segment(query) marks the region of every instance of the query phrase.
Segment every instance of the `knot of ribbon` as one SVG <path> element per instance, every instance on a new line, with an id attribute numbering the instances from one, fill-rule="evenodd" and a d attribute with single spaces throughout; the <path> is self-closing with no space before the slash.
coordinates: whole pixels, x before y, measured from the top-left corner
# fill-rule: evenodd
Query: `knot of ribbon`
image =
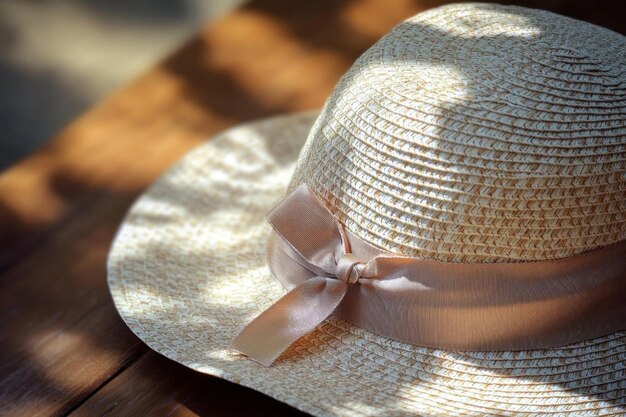
<path id="1" fill-rule="evenodd" d="M 345 282 L 350 284 L 354 284 L 358 282 L 361 275 L 366 264 L 359 260 L 351 253 L 346 253 L 341 257 L 337 263 L 335 275 L 338 279 Z"/>

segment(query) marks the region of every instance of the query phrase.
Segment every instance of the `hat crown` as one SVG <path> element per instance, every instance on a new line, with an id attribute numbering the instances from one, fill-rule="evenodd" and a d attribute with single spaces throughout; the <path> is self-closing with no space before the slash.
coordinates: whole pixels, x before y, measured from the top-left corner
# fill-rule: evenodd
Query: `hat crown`
<path id="1" fill-rule="evenodd" d="M 304 181 L 325 201 L 349 230 L 365 241 L 391 252 L 452 262 L 511 262 L 556 259 L 590 250 L 626 239 L 626 38 L 609 30 L 548 12 L 517 7 L 479 4 L 464 4 L 439 7 L 403 22 L 361 56 L 339 82 L 311 131 L 292 180 L 291 189 Z"/>

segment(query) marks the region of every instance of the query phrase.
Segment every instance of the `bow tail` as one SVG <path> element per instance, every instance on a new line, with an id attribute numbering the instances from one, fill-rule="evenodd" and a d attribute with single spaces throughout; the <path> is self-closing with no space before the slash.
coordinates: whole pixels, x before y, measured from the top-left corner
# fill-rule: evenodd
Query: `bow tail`
<path id="1" fill-rule="evenodd" d="M 291 344 L 314 329 L 334 311 L 346 294 L 348 286 L 346 282 L 337 279 L 315 276 L 305 281 L 288 292 L 246 326 L 231 343 L 231 348 L 266 366 L 270 366 Z"/>

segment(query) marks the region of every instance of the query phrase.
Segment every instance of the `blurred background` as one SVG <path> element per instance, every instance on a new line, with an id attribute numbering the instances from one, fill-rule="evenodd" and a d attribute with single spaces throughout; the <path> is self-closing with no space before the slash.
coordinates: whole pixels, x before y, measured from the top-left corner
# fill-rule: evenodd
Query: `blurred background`
<path id="1" fill-rule="evenodd" d="M 78 115 L 110 93 L 128 82 L 155 64 L 195 33 L 206 23 L 219 17 L 241 4 L 244 0 L 62 0 L 58 1 L 32 0 L 0 0 L 0 171 L 38 147 Z"/>
<path id="2" fill-rule="evenodd" d="M 256 3 L 277 3 L 271 1 L 215 0 L 0 0 L 0 171 L 34 150 L 81 113 L 161 60 L 183 43 L 207 23 L 246 3 L 246 7 L 254 8 Z M 623 0 L 599 0 L 593 1 L 559 0 L 511 1 L 502 2 L 547 9 L 599 24 L 622 32 L 626 11 Z M 432 0 L 415 0 L 424 9 L 451 2 Z M 338 13 L 354 1 L 332 0 Z M 313 8 L 318 0 L 301 0 L 304 10 Z"/>

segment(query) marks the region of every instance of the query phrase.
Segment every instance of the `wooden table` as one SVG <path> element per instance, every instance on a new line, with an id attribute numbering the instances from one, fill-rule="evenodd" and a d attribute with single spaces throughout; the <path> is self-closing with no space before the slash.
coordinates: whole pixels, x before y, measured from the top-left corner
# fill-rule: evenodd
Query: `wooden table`
<path id="1" fill-rule="evenodd" d="M 187 369 L 152 352 L 129 331 L 117 315 L 106 286 L 105 259 L 115 232 L 131 202 L 161 173 L 186 152 L 215 133 L 242 121 L 321 106 L 337 80 L 355 58 L 400 20 L 443 1 L 328 0 L 318 1 L 261 0 L 252 2 L 205 29 L 177 53 L 72 123 L 44 148 L 0 175 L 0 415 L 22 416 L 161 415 L 189 416 L 296 415 L 297 411 L 256 392 Z M 625 32 L 621 0 L 603 1 L 547 1 L 550 9 Z M 541 2 L 525 2 L 525 6 L 541 6 Z"/>

